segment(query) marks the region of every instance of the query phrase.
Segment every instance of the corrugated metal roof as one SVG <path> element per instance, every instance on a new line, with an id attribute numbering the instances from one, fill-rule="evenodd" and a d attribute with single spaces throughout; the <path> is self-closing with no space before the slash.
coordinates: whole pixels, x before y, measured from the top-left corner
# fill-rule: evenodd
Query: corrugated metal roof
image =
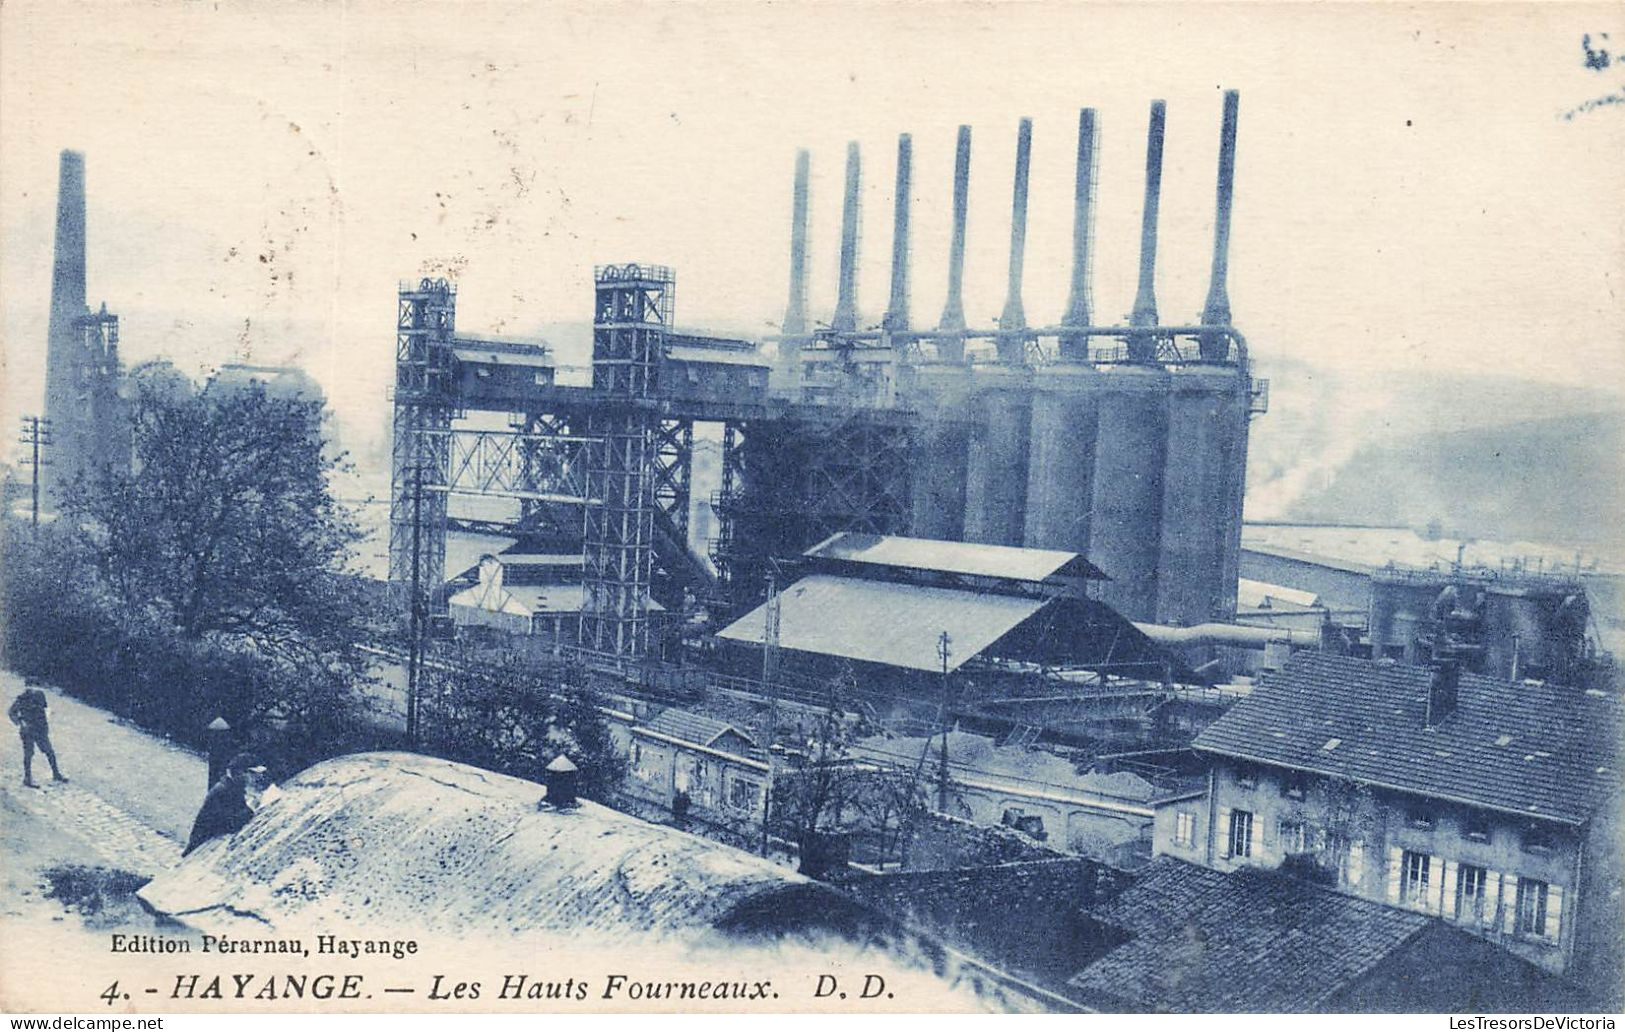
<path id="1" fill-rule="evenodd" d="M 1237 607 L 1242 609 L 1278 607 L 1280 603 L 1301 607 L 1316 607 L 1319 603 L 1319 597 L 1313 592 L 1246 578 L 1238 578 Z"/>
<path id="2" fill-rule="evenodd" d="M 1426 796 L 1571 823 L 1583 822 L 1620 788 L 1620 710 L 1617 699 L 1574 688 L 1461 674 L 1456 709 L 1430 728 L 1424 725 L 1430 673 L 1426 668 L 1304 651 L 1294 654 L 1281 671 L 1271 675 L 1195 740 L 1195 748 L 1263 763 L 1329 774 Z"/>
<path id="3" fill-rule="evenodd" d="M 1390 564 L 1421 569 L 1433 567 L 1449 569 L 1459 561 L 1463 566 L 1496 569 L 1518 563 L 1531 573 L 1537 569 L 1556 574 L 1618 573 L 1621 567 L 1617 557 L 1585 554 L 1571 547 L 1526 541 L 1500 541 L 1442 537 L 1430 538 L 1410 528 L 1300 524 L 1247 523 L 1243 528 L 1243 549 L 1268 554 L 1276 554 L 1342 568 L 1357 566 L 1374 569 Z"/>
<path id="4" fill-rule="evenodd" d="M 505 588 L 515 599 L 535 613 L 572 613 L 581 611 L 584 606 L 585 588 L 580 584 L 509 585 Z M 664 607 L 651 598 L 647 606 L 650 611 L 663 612 Z"/>
<path id="5" fill-rule="evenodd" d="M 953 671 L 1043 608 L 1048 600 L 813 574 L 781 592 L 779 640 L 782 648 L 926 671 L 941 671 L 938 638 L 945 630 L 951 639 L 948 669 Z M 719 633 L 721 639 L 761 645 L 765 628 L 765 602 Z"/>
<path id="6" fill-rule="evenodd" d="M 692 363 L 711 363 L 768 368 L 770 363 L 762 356 L 753 350 L 724 349 L 698 346 L 669 345 L 665 356 L 671 360 Z"/>
<path id="7" fill-rule="evenodd" d="M 510 365 L 531 367 L 552 368 L 554 363 L 551 353 L 544 351 L 533 352 L 486 350 L 474 347 L 455 347 L 451 350 L 458 361 L 474 364 Z"/>
<path id="8" fill-rule="evenodd" d="M 1070 564 L 1077 575 L 1105 577 L 1098 569 L 1074 552 L 848 532 L 835 535 L 805 552 L 806 557 L 965 575 L 1041 583 Z"/>
<path id="9" fill-rule="evenodd" d="M 445 575 L 448 580 L 455 579 L 477 566 L 484 555 L 498 553 L 516 543 L 516 538 L 459 531 L 448 531 L 445 535 Z"/>
<path id="10" fill-rule="evenodd" d="M 505 567 L 522 566 L 584 566 L 584 557 L 580 554 L 521 553 L 508 552 L 495 556 Z"/>

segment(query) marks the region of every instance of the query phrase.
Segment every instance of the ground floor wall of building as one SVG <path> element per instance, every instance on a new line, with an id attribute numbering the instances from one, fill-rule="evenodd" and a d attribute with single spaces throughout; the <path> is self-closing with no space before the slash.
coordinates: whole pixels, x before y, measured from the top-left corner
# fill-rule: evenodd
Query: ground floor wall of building
<path id="1" fill-rule="evenodd" d="M 1604 918 L 1587 916 L 1591 904 L 1580 880 L 1581 836 L 1554 823 L 1537 824 L 1493 811 L 1471 809 L 1421 797 L 1409 797 L 1262 765 L 1238 764 L 1216 760 L 1208 797 L 1181 800 L 1160 806 L 1154 822 L 1153 850 L 1225 871 L 1246 867 L 1274 869 L 1298 862 L 1304 871 L 1349 894 L 1434 915 L 1466 931 L 1493 940 L 1552 973 L 1563 973 L 1574 955 L 1577 932 L 1583 926 L 1599 929 Z"/>

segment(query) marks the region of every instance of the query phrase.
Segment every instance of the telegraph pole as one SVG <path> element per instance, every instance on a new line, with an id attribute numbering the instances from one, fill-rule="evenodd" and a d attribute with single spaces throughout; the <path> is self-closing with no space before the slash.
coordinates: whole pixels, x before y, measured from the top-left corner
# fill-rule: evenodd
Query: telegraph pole
<path id="1" fill-rule="evenodd" d="M 775 571 L 770 569 L 768 575 L 768 591 L 764 620 L 762 679 L 764 690 L 768 692 L 769 710 L 766 748 L 767 760 L 767 773 L 764 791 L 760 852 L 764 857 L 768 855 L 770 842 L 769 819 L 775 772 L 773 747 L 776 737 L 777 711 L 777 692 L 774 682 L 777 664 L 779 644 L 780 606 Z"/>
<path id="2" fill-rule="evenodd" d="M 37 534 L 40 506 L 41 467 L 50 463 L 48 459 L 42 459 L 40 447 L 53 445 L 50 420 L 39 416 L 23 416 L 20 443 L 30 446 L 30 457 L 22 461 L 32 467 L 31 484 L 31 530 Z"/>
<path id="3" fill-rule="evenodd" d="M 413 467 L 412 476 L 413 493 L 411 550 L 412 566 L 410 582 L 408 674 L 406 728 L 409 740 L 414 747 L 419 741 L 418 703 L 422 642 L 421 551 L 423 468 L 420 462 Z"/>
<path id="4" fill-rule="evenodd" d="M 948 665 L 951 654 L 951 638 L 945 629 L 939 636 L 937 649 L 941 664 L 943 701 L 942 706 L 942 735 L 939 756 L 938 812 L 947 813 L 948 784 L 949 780 L 948 755 L 948 736 L 951 720 L 951 699 L 949 689 Z"/>

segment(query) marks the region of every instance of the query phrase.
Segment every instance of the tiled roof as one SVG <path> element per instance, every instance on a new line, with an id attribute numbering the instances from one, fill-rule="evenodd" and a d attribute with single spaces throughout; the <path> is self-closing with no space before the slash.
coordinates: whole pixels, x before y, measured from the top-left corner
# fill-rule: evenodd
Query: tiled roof
<path id="1" fill-rule="evenodd" d="M 1166 857 L 1154 861 L 1131 887 L 1105 905 L 1088 910 L 1089 915 L 1132 936 L 1069 980 L 1071 987 L 1149 1010 L 1215 1012 L 1305 1012 L 1314 1010 L 1424 930 L 1430 919 L 1422 915 L 1343 895 L 1277 874 L 1246 870 L 1225 874 Z"/>
<path id="2" fill-rule="evenodd" d="M 1260 762 L 1344 777 L 1376 786 L 1567 823 L 1581 823 L 1620 787 L 1620 706 L 1614 697 L 1574 688 L 1461 674 L 1457 709 L 1428 729 L 1425 723 L 1429 668 L 1302 651 L 1195 739 L 1196 749 Z"/>
<path id="3" fill-rule="evenodd" d="M 700 714 L 676 708 L 667 708 L 640 726 L 645 730 L 703 746 L 710 746 L 720 738 L 730 732 L 754 744 L 748 733 L 728 723 Z"/>

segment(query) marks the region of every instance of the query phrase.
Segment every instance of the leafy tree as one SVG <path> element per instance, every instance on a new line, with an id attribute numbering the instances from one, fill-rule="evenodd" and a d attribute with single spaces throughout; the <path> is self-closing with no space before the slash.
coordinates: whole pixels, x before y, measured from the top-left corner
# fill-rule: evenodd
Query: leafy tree
<path id="1" fill-rule="evenodd" d="M 141 610 L 190 640 L 212 635 L 248 641 L 269 654 L 304 654 L 348 644 L 357 613 L 337 576 L 361 535 L 351 514 L 333 497 L 329 479 L 342 468 L 343 458 L 326 452 L 322 434 L 323 402 L 272 394 L 259 385 L 182 394 L 141 385 L 133 404 L 133 469 L 105 471 L 71 491 L 67 510 L 90 529 L 105 582 L 126 610 Z"/>
<path id="2" fill-rule="evenodd" d="M 366 604 L 355 580 L 342 574 L 360 534 L 352 516 L 332 495 L 331 478 L 343 465 L 343 456 L 329 453 L 323 440 L 323 402 L 268 392 L 260 385 L 190 391 L 137 380 L 129 408 L 132 421 L 132 463 L 129 469 L 104 469 L 69 488 L 64 522 L 89 555 L 89 569 L 104 610 L 115 615 L 122 638 L 121 650 L 140 661 L 129 673 L 140 680 L 155 666 L 169 666 L 179 685 L 154 687 L 161 697 L 191 689 L 187 708 L 215 709 L 236 723 L 270 720 L 294 732 L 295 748 L 349 733 L 352 709 L 349 691 L 365 674 L 354 646 L 365 637 Z"/>

